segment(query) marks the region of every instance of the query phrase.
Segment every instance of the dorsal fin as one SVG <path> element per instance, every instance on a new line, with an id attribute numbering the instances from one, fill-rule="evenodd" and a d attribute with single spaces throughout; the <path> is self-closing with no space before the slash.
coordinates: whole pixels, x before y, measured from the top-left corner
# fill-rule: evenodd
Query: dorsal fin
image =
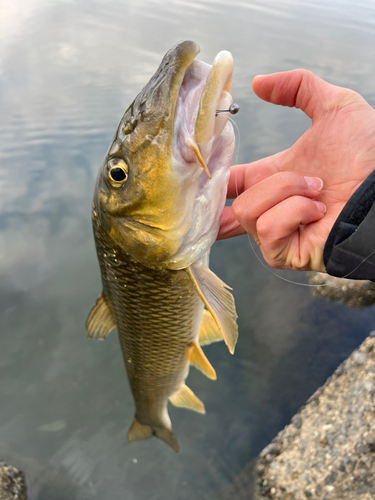
<path id="1" fill-rule="evenodd" d="M 194 366 L 198 369 L 210 379 L 216 380 L 216 373 L 214 369 L 208 360 L 199 344 L 196 342 L 191 346 L 189 356 L 189 360 L 190 364 Z"/>
<path id="2" fill-rule="evenodd" d="M 88 338 L 101 339 L 105 339 L 112 329 L 116 327 L 116 323 L 111 311 L 104 296 L 100 295 L 90 313 L 86 322 L 86 326 Z"/>
<path id="3" fill-rule="evenodd" d="M 183 383 L 179 388 L 173 395 L 169 397 L 170 402 L 175 406 L 190 409 L 197 412 L 201 413 L 205 413 L 204 404 L 197 397 L 190 388 L 189 388 Z"/>
<path id="4" fill-rule="evenodd" d="M 204 345 L 223 340 L 223 337 L 213 317 L 209 311 L 205 309 L 203 312 L 202 320 L 200 325 L 199 336 L 199 341 L 200 345 Z"/>

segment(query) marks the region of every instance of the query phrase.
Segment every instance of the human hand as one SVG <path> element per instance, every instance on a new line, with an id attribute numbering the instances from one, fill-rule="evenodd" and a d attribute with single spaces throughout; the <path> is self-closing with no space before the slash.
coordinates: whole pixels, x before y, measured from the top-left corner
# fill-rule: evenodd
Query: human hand
<path id="1" fill-rule="evenodd" d="M 351 90 L 331 85 L 306 70 L 295 70 L 287 72 L 255 77 L 252 90 L 262 99 L 275 104 L 299 108 L 311 118 L 312 125 L 293 146 L 284 151 L 249 164 L 232 166 L 227 197 L 235 199 L 237 188 L 239 195 L 230 207 L 225 207 L 221 219 L 218 239 L 223 239 L 247 233 L 251 235 L 259 246 L 267 263 L 274 268 L 284 269 L 324 271 L 323 249 L 331 228 L 342 209 L 352 194 L 375 168 L 375 110 L 358 94 Z"/>

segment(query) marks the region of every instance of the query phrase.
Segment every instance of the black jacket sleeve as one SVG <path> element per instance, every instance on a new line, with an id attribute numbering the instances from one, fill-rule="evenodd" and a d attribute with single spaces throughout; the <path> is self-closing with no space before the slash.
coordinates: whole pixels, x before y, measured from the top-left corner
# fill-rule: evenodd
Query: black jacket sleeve
<path id="1" fill-rule="evenodd" d="M 350 198 L 335 223 L 330 233 L 325 246 L 323 255 L 327 273 L 331 275 L 344 278 L 375 281 L 375 172 L 374 170 Z"/>

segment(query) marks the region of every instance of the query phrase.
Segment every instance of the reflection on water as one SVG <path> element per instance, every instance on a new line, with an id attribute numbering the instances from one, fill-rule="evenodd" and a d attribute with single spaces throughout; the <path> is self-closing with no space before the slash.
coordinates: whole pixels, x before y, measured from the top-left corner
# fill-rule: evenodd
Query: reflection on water
<path id="1" fill-rule="evenodd" d="M 0 6 L 0 258 L 1 357 L 0 456 L 27 470 L 30 499 L 177 499 L 239 497 L 249 481 L 242 471 L 299 407 L 373 327 L 373 310 L 356 311 L 314 299 L 308 289 L 281 282 L 259 265 L 245 238 L 217 243 L 212 252 L 212 270 L 233 287 L 239 316 L 240 340 L 233 358 L 221 344 L 209 346 L 206 351 L 219 377 L 215 383 L 192 370 L 188 384 L 207 406 L 205 416 L 174 408 L 169 411 L 183 452 L 178 456 L 157 439 L 126 445 L 126 433 L 134 411 L 116 334 L 101 343 L 87 342 L 84 321 L 100 290 L 100 278 L 91 231 L 90 208 L 96 172 L 124 110 L 153 73 L 165 52 L 177 41 L 187 37 L 201 44 L 201 58 L 209 63 L 220 49 L 230 49 L 235 59 L 234 97 L 242 109 L 236 120 L 242 132 L 240 161 L 250 161 L 286 148 L 310 125 L 298 110 L 278 108 L 257 100 L 251 92 L 251 79 L 257 74 L 304 67 L 333 83 L 354 88 L 374 106 L 375 12 L 372 2 L 274 0 L 229 2 L 209 0 L 199 2 L 143 0 L 115 1 L 4 1 Z M 304 282 L 303 275 L 286 274 Z"/>

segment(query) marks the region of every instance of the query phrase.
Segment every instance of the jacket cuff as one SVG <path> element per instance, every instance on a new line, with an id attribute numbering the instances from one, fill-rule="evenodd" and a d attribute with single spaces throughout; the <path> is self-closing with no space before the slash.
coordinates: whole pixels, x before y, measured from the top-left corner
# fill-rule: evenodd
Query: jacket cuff
<path id="1" fill-rule="evenodd" d="M 326 242 L 323 255 L 327 273 L 334 276 L 343 278 L 375 281 L 375 171 L 373 171 L 354 193 L 345 206 L 334 224 Z"/>

